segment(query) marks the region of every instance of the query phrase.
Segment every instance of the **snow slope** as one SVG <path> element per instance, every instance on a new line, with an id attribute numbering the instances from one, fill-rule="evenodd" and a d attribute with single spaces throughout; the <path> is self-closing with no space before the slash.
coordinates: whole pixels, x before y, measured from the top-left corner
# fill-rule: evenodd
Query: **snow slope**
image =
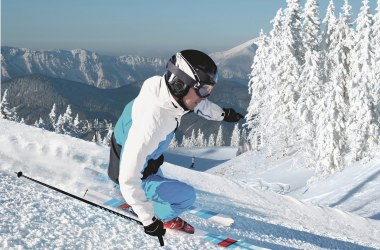
<path id="1" fill-rule="evenodd" d="M 22 170 L 24 174 L 79 195 L 87 187 L 106 192 L 112 192 L 111 188 L 88 178 L 84 173 L 83 168 L 88 167 L 105 173 L 108 159 L 108 148 L 66 136 L 60 135 L 8 121 L 0 120 L 0 217 L 0 248 L 9 249 L 157 249 L 159 245 L 156 239 L 145 235 L 140 226 L 74 200 L 23 179 L 18 179 L 13 172 Z M 380 222 L 336 209 L 315 205 L 287 196 L 264 190 L 220 176 L 192 170 L 167 163 L 162 168 L 167 176 L 180 179 L 194 185 L 198 194 L 196 206 L 222 212 L 235 218 L 236 224 L 228 229 L 205 221 L 184 213 L 185 218 L 195 226 L 216 233 L 220 233 L 268 248 L 279 249 L 380 249 Z M 166 246 L 162 249 L 218 249 L 216 245 L 188 236 L 169 233 L 165 238 Z"/>
<path id="2" fill-rule="evenodd" d="M 370 161 L 356 163 L 337 173 L 327 179 L 321 180 L 316 180 L 308 184 L 308 180 L 315 175 L 313 171 L 305 167 L 305 161 L 297 154 L 282 159 L 270 158 L 265 157 L 266 152 L 249 152 L 225 162 L 211 169 L 207 172 L 220 176 L 224 176 L 241 183 L 246 183 L 247 185 L 265 190 L 269 189 L 278 193 L 286 194 L 306 202 L 310 202 L 319 205 L 327 206 L 341 209 L 345 211 L 354 213 L 364 217 L 380 220 L 380 148 L 377 155 Z"/>

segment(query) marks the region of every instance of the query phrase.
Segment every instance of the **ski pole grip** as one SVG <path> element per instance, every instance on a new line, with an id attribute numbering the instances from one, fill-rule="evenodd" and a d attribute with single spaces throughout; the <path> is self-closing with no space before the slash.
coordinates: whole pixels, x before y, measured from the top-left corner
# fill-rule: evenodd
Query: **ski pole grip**
<path id="1" fill-rule="evenodd" d="M 164 241 L 162 236 L 158 236 L 158 237 L 160 244 L 161 247 L 164 246 Z"/>

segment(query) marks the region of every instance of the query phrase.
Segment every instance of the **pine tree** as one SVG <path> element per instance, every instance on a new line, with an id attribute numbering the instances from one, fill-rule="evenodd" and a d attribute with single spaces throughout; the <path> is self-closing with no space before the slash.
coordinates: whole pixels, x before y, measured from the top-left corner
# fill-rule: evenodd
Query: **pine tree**
<path id="1" fill-rule="evenodd" d="M 269 146 L 275 144 L 277 139 L 275 134 L 277 122 L 277 117 L 273 115 L 275 112 L 280 93 L 279 82 L 281 82 L 281 76 L 284 72 L 284 69 L 279 70 L 279 66 L 284 63 L 280 57 L 283 49 L 284 25 L 285 20 L 283 9 L 279 9 L 274 19 L 272 20 L 273 28 L 270 33 L 270 38 L 266 39 L 264 35 L 259 41 L 258 57 L 255 56 L 250 81 L 251 102 L 248 108 L 247 121 L 246 125 L 249 130 L 249 134 L 248 137 L 251 142 L 258 142 L 260 137 L 260 143 Z M 266 77 L 264 86 L 262 84 L 258 81 Z"/>
<path id="2" fill-rule="evenodd" d="M 99 131 L 96 131 L 93 137 L 92 142 L 94 142 L 98 144 L 101 144 L 102 140 L 103 142 L 101 135 Z"/>
<path id="3" fill-rule="evenodd" d="M 373 18 L 370 12 L 369 4 L 368 0 L 363 0 L 362 5 L 356 23 L 356 27 L 357 31 L 355 39 L 355 45 L 353 51 L 352 69 L 351 73 L 352 77 L 352 85 L 349 91 L 350 105 L 348 128 L 348 137 L 352 151 L 351 159 L 356 161 L 371 155 L 371 152 L 378 143 L 379 137 L 379 129 L 375 107 L 375 97 L 378 93 L 374 92 L 379 83 L 376 81 L 373 68 L 375 65 L 374 46 L 372 29 L 373 25 Z"/>
<path id="4" fill-rule="evenodd" d="M 237 124 L 235 124 L 233 132 L 232 131 L 231 141 L 230 145 L 234 147 L 238 147 L 240 143 L 240 132 L 239 125 Z"/>
<path id="5" fill-rule="evenodd" d="M 269 106 L 267 110 L 269 117 L 263 125 L 266 131 L 261 135 L 272 149 L 278 151 L 287 151 L 293 146 L 296 140 L 296 124 L 295 120 L 296 114 L 296 103 L 299 99 L 301 86 L 299 82 L 300 70 L 300 65 L 303 64 L 304 47 L 303 47 L 300 35 L 299 4 L 299 0 L 288 0 L 288 7 L 285 11 L 285 15 L 283 18 L 283 32 L 276 32 L 281 37 L 275 37 L 271 46 L 272 51 L 274 58 L 270 59 L 272 63 L 271 82 L 273 86 L 270 90 L 273 94 Z M 278 47 L 274 51 L 274 46 Z"/>
<path id="6" fill-rule="evenodd" d="M 209 137 L 208 144 L 207 143 L 208 147 L 214 147 L 215 145 L 215 138 L 214 134 L 211 133 Z"/>
<path id="7" fill-rule="evenodd" d="M 196 140 L 196 146 L 198 147 L 202 147 L 206 146 L 204 144 L 204 134 L 199 128 Z"/>
<path id="8" fill-rule="evenodd" d="M 59 116 L 59 117 L 55 126 L 56 130 L 57 133 L 64 134 L 72 136 L 75 136 L 75 132 L 76 132 L 72 115 L 71 107 L 72 106 L 68 105 L 64 114 Z"/>
<path id="9" fill-rule="evenodd" d="M 107 145 L 105 146 L 109 146 L 111 145 L 111 141 L 113 132 L 113 128 L 112 123 L 108 124 L 107 125 L 107 133 L 105 137 L 103 139 L 102 144 Z M 77 114 L 76 121 L 78 117 L 78 116 Z M 76 125 L 75 128 L 77 128 Z M 74 124 L 75 126 L 75 121 Z"/>
<path id="10" fill-rule="evenodd" d="M 188 147 L 192 148 L 196 146 L 196 142 L 197 142 L 196 140 L 195 131 L 193 128 L 191 136 L 188 143 Z"/>
<path id="11" fill-rule="evenodd" d="M 186 137 L 187 136 L 183 135 L 181 143 L 181 147 L 186 147 Z"/>
<path id="12" fill-rule="evenodd" d="M 380 0 L 377 0 L 377 5 L 376 12 L 373 19 L 374 20 L 373 29 L 373 40 L 375 48 L 374 55 L 375 67 L 372 69 L 374 70 L 375 82 L 380 83 Z M 378 124 L 380 124 L 380 84 L 377 84 L 377 86 L 375 86 L 374 93 L 374 101 L 375 105 L 376 113 Z"/>
<path id="13" fill-rule="evenodd" d="M 300 14 L 301 13 L 300 6 L 300 0 L 287 0 L 287 7 L 285 10 L 284 28 L 285 36 L 284 38 L 287 38 L 287 45 L 291 51 L 298 63 L 298 65 L 303 65 L 304 61 L 304 56 L 305 52 L 304 43 L 302 39 L 302 26 Z"/>
<path id="14" fill-rule="evenodd" d="M 35 122 L 34 126 L 39 128 L 46 129 L 46 125 L 42 118 L 40 117 L 38 121 Z"/>
<path id="15" fill-rule="evenodd" d="M 322 67 L 321 57 L 319 53 L 309 47 L 306 53 L 304 69 L 300 77 L 300 82 L 307 83 L 302 89 L 300 97 L 297 103 L 298 123 L 297 134 L 299 138 L 302 150 L 307 154 L 310 160 L 310 156 L 314 154 L 314 143 L 316 135 L 315 129 L 317 121 L 317 115 L 321 112 L 318 108 L 317 103 L 323 96 Z"/>
<path id="16" fill-rule="evenodd" d="M 215 145 L 218 147 L 222 146 L 224 145 L 223 136 L 222 126 L 220 125 L 219 129 L 217 134 L 216 141 Z"/>
<path id="17" fill-rule="evenodd" d="M 267 36 L 261 31 L 259 40 L 258 41 L 258 48 L 255 55 L 252 66 L 252 71 L 250 75 L 249 86 L 249 93 L 251 94 L 251 98 L 250 103 L 247 109 L 246 124 L 250 131 L 250 135 L 251 140 L 255 140 L 257 136 L 262 128 L 260 125 L 264 123 L 267 114 L 266 111 L 265 105 L 267 105 L 268 99 L 271 93 L 268 89 L 270 89 L 268 80 L 269 78 L 269 63 L 268 59 L 269 53 L 269 40 Z"/>
<path id="18" fill-rule="evenodd" d="M 347 131 L 348 97 L 348 90 L 351 80 L 350 75 L 351 55 L 353 40 L 352 36 L 351 17 L 351 7 L 346 0 L 338 19 L 334 28 L 329 38 L 331 41 L 325 49 L 326 62 L 325 75 L 324 93 L 316 106 L 319 111 L 315 112 L 317 116 L 315 148 L 315 164 L 320 175 L 325 175 L 343 169 L 345 162 L 344 158 L 347 153 L 349 147 L 347 141 Z"/>
<path id="19" fill-rule="evenodd" d="M 54 103 L 50 113 L 49 114 L 49 120 L 47 126 L 47 128 L 48 130 L 58 132 L 56 126 L 57 121 L 56 116 L 56 104 Z"/>
<path id="20" fill-rule="evenodd" d="M 177 148 L 179 145 L 177 140 L 175 136 L 174 135 L 169 145 L 169 148 L 174 149 L 172 148 Z"/>
<path id="21" fill-rule="evenodd" d="M 182 147 L 183 147 L 187 148 L 192 147 L 191 144 L 191 138 L 187 138 L 184 134 L 183 136 L 182 141 L 182 145 L 181 143 Z"/>
<path id="22" fill-rule="evenodd" d="M 316 0 L 307 0 L 305 6 L 303 14 L 303 32 L 302 34 L 303 38 L 302 40 L 305 47 L 305 53 L 308 51 L 319 51 L 320 49 L 321 38 L 320 29 L 321 21 L 319 15 L 319 8 L 318 4 Z"/>
<path id="23" fill-rule="evenodd" d="M 3 96 L 0 103 L 0 118 L 3 119 L 7 119 L 13 121 L 17 121 L 18 119 L 16 108 L 10 108 L 9 105 L 8 100 L 7 102 L 8 91 L 9 90 L 5 89 Z"/>
<path id="24" fill-rule="evenodd" d="M 326 96 L 318 104 L 320 112 L 317 119 L 316 134 L 315 144 L 317 145 L 315 153 L 315 168 L 320 177 L 326 176 L 337 171 L 343 170 L 344 162 L 342 151 L 344 150 L 344 135 L 342 135 L 344 125 L 342 121 L 341 113 L 336 110 L 340 108 L 336 104 L 335 99 L 340 96 L 332 84 L 328 84 L 326 91 Z"/>
<path id="25" fill-rule="evenodd" d="M 333 54 L 331 54 L 332 49 L 335 45 L 333 42 L 337 40 L 334 38 L 337 20 L 334 14 L 335 10 L 333 0 L 330 0 L 327 10 L 325 18 L 323 22 L 325 28 L 323 33 L 322 34 L 322 42 L 321 44 L 323 53 L 324 61 L 324 77 L 323 82 L 328 82 L 331 78 L 331 71 L 334 69 L 333 64 Z"/>

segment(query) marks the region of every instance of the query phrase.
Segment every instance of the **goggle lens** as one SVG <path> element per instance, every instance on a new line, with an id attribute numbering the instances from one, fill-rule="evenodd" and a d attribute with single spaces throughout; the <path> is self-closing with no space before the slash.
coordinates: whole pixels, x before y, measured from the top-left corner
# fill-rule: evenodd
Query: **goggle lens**
<path id="1" fill-rule="evenodd" d="M 203 98 L 205 98 L 209 96 L 210 96 L 211 93 L 214 86 L 209 84 L 202 84 L 204 85 L 199 86 L 201 87 L 195 88 L 197 95 Z"/>

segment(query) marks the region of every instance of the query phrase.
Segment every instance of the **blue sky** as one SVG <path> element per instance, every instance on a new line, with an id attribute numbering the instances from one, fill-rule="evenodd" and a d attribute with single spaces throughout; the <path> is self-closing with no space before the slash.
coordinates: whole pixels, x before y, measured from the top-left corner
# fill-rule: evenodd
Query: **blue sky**
<path id="1" fill-rule="evenodd" d="M 199 49 L 208 52 L 224 51 L 243 43 L 258 36 L 261 29 L 268 33 L 271 28 L 270 22 L 279 8 L 285 8 L 286 0 L 139 0 L 1 0 L 1 39 L 2 45 L 35 49 L 66 49 L 81 48 L 105 54 L 116 55 L 135 54 L 147 56 L 167 56 L 178 50 L 189 48 Z M 361 5 L 360 0 L 350 0 L 355 17 Z M 324 16 L 328 0 L 319 0 L 322 17 Z M 335 0 L 336 11 L 340 10 L 343 0 Z M 373 11 L 376 5 L 376 0 L 370 0 Z"/>

